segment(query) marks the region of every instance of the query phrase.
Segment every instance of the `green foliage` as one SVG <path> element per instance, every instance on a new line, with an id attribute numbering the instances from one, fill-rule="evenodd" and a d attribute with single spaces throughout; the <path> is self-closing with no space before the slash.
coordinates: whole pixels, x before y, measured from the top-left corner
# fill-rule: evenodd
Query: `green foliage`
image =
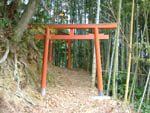
<path id="1" fill-rule="evenodd" d="M 67 47 L 66 49 L 66 44 L 67 42 L 63 40 L 55 40 L 54 39 L 53 44 L 55 44 L 56 47 L 57 45 L 56 51 L 59 51 L 59 54 L 62 55 L 66 53 L 66 52 L 69 53 L 66 51 Z"/>
<path id="2" fill-rule="evenodd" d="M 149 105 L 144 101 L 142 105 L 140 113 L 150 113 L 150 105 Z M 137 101 L 136 101 L 132 104 L 134 104 L 134 108 L 136 112 L 137 111 L 139 106 L 140 100 L 139 100 Z"/>
<path id="3" fill-rule="evenodd" d="M 136 86 L 135 89 L 135 93 L 134 91 L 135 96 L 135 100 L 139 100 L 142 96 L 143 90 L 143 88 L 140 88 Z"/>
<path id="4" fill-rule="evenodd" d="M 7 27 L 11 25 L 11 20 L 7 18 L 4 18 L 0 20 L 0 28 L 2 28 Z"/>
<path id="5" fill-rule="evenodd" d="M 118 84 L 118 89 L 119 89 L 118 93 L 121 95 L 123 95 L 125 93 L 125 89 L 126 79 L 126 73 L 119 73 L 117 78 Z"/>
<path id="6" fill-rule="evenodd" d="M 44 40 L 38 40 L 37 42 L 37 46 L 42 53 L 44 49 Z"/>
<path id="7" fill-rule="evenodd" d="M 145 8 L 147 11 L 150 11 L 150 1 L 148 0 L 139 0 L 139 2 L 138 2 L 142 13 L 143 11 L 144 13 Z"/>

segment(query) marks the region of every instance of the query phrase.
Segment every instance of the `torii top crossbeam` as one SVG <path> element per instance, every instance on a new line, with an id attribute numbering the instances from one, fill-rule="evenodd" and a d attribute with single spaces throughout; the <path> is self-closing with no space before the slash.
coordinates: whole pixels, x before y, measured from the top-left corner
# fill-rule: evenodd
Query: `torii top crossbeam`
<path id="1" fill-rule="evenodd" d="M 104 95 L 103 90 L 102 74 L 101 63 L 100 46 L 99 39 L 108 39 L 109 37 L 108 35 L 100 34 L 99 33 L 99 29 L 113 29 L 117 28 L 117 24 L 115 23 L 113 24 L 55 24 L 41 25 L 44 29 L 45 27 L 45 32 L 44 36 L 43 34 L 36 36 L 35 35 L 35 39 L 43 39 L 45 40 L 44 47 L 43 67 L 42 72 L 41 90 L 42 95 L 45 95 L 46 82 L 47 64 L 48 60 L 48 56 L 49 40 L 51 40 L 51 41 L 55 39 L 60 40 L 64 39 L 64 40 L 81 39 L 94 39 L 95 41 L 96 58 L 97 70 L 98 88 L 98 94 L 99 96 L 103 96 Z M 70 34 L 68 35 L 55 35 L 50 33 L 49 29 L 70 29 Z M 94 34 L 84 35 L 74 35 L 74 33 L 73 29 L 92 29 L 94 30 Z M 30 28 L 35 28 L 35 26 L 30 26 Z M 69 43 L 70 45 L 70 40 Z M 52 50 L 52 47 L 51 48 Z M 71 55 L 70 56 L 71 58 Z"/>
<path id="2" fill-rule="evenodd" d="M 101 29 L 112 29 L 117 28 L 117 24 L 115 23 L 111 24 L 53 24 L 41 25 L 41 26 L 46 28 L 49 27 L 47 28 L 61 29 L 92 29 L 96 28 Z"/>

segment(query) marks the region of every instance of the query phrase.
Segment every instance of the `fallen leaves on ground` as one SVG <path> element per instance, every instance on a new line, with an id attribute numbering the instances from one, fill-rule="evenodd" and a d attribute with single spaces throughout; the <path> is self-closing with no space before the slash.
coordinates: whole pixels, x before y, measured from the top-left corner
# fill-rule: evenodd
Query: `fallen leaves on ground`
<path id="1" fill-rule="evenodd" d="M 128 107 L 124 106 L 122 102 L 118 100 L 109 99 L 101 100 L 97 100 L 90 97 L 98 95 L 97 94 L 97 89 L 95 88 L 91 88 L 90 86 L 91 80 L 90 75 L 89 73 L 82 70 L 69 70 L 64 68 L 60 68 L 53 66 L 49 66 L 49 71 L 55 75 L 58 82 L 55 87 L 49 86 L 46 87 L 46 94 L 45 96 L 41 96 L 37 89 L 40 89 L 29 85 L 23 90 L 23 92 L 27 98 L 28 97 L 35 105 L 33 106 L 28 103 L 21 98 L 18 97 L 14 94 L 16 93 L 12 87 L 12 86 L 8 85 L 9 82 L 6 82 L 7 84 L 4 83 L 3 86 L 5 86 L 9 88 L 7 89 L 0 87 L 0 91 L 2 95 L 0 97 L 0 113 L 130 113 Z M 4 78 L 0 80 L 1 83 L 4 82 Z M 7 79 L 8 81 L 12 81 L 13 80 L 8 80 L 8 77 Z M 14 84 L 13 87 L 18 87 L 16 86 Z"/>

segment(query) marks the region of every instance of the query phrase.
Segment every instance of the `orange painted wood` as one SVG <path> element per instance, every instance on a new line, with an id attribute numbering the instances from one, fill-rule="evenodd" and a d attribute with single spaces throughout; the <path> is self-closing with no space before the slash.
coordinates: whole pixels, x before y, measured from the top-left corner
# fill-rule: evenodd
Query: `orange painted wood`
<path id="1" fill-rule="evenodd" d="M 43 60 L 43 64 L 42 68 L 43 66 L 42 72 L 42 76 L 41 85 L 41 89 L 45 89 L 46 87 L 46 80 L 47 70 L 48 56 L 49 40 L 49 38 L 48 38 L 50 33 L 49 32 L 48 28 L 46 28 L 46 36 L 44 46 L 44 53 L 43 57 L 44 55 Z"/>
<path id="2" fill-rule="evenodd" d="M 74 36 L 74 29 L 71 28 L 70 31 L 70 36 Z"/>
<path id="3" fill-rule="evenodd" d="M 50 52 L 49 56 L 49 60 L 50 64 L 52 64 L 52 60 L 53 52 L 52 53 L 53 49 L 53 43 L 51 39 L 50 44 L 50 50 L 49 54 Z"/>
<path id="4" fill-rule="evenodd" d="M 69 35 L 57 35 L 51 36 L 52 41 L 54 39 L 60 39 L 61 41 L 61 39 L 65 40 L 69 39 L 74 40 L 72 39 L 85 40 L 89 40 L 94 39 L 94 34 L 91 34 L 87 35 L 71 35 L 73 36 Z M 97 38 L 102 39 L 109 39 L 109 35 L 99 34 L 99 37 Z"/>
<path id="5" fill-rule="evenodd" d="M 72 40 L 68 39 L 62 39 L 65 40 L 67 43 L 68 41 L 72 42 Z"/>
<path id="6" fill-rule="evenodd" d="M 69 35 L 51 35 L 49 38 L 52 40 L 66 40 L 70 39 L 71 40 L 76 39 L 85 40 L 89 40 L 94 39 L 94 34 L 90 34 L 88 35 L 71 35 L 73 36 Z M 99 34 L 98 37 L 100 39 L 109 39 L 109 35 Z M 37 39 L 44 39 L 45 35 L 41 34 L 42 35 L 38 35 L 33 38 Z"/>
<path id="7" fill-rule="evenodd" d="M 99 33 L 98 28 L 96 28 L 94 29 L 95 39 L 95 43 L 96 57 L 97 71 L 98 85 L 98 89 L 99 91 L 103 91 L 103 87 L 102 74 L 102 70 L 101 61 L 100 48 L 99 37 L 98 39 L 99 35 L 98 36 Z"/>
<path id="8" fill-rule="evenodd" d="M 68 68 L 71 68 L 71 42 L 72 41 L 68 40 Z"/>
<path id="9" fill-rule="evenodd" d="M 45 28 L 50 27 L 48 28 L 61 29 L 72 29 L 70 28 L 75 29 L 92 29 L 96 28 L 103 29 L 113 29 L 117 28 L 117 24 L 115 23 L 111 23 L 113 24 L 53 24 L 41 25 L 41 27 Z M 37 26 L 31 25 L 27 28 L 32 29 L 36 29 L 36 27 Z"/>

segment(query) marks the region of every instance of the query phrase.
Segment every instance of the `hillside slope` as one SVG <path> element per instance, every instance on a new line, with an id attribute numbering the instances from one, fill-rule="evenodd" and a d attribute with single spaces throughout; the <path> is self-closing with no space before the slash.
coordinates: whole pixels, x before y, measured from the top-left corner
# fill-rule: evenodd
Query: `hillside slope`
<path id="1" fill-rule="evenodd" d="M 48 83 L 47 82 L 47 86 L 46 90 L 47 92 L 45 96 L 41 96 L 41 95 L 38 90 L 40 88 L 29 84 L 23 89 L 22 90 L 22 94 L 24 95 L 18 95 L 17 88 L 17 82 L 13 81 L 12 77 L 2 76 L 0 76 L 0 113 L 129 113 L 129 109 L 123 106 L 122 102 L 111 99 L 107 100 L 96 100 L 91 98 L 91 96 L 96 96 L 97 94 L 97 90 L 92 88 L 90 88 L 90 77 L 89 73 L 86 72 L 81 70 L 77 70 L 61 68 L 50 65 L 48 68 L 48 76 L 54 76 L 53 79 L 53 85 Z M 38 85 L 40 85 L 40 82 L 37 82 Z M 36 76 L 39 77 L 41 76 Z"/>

